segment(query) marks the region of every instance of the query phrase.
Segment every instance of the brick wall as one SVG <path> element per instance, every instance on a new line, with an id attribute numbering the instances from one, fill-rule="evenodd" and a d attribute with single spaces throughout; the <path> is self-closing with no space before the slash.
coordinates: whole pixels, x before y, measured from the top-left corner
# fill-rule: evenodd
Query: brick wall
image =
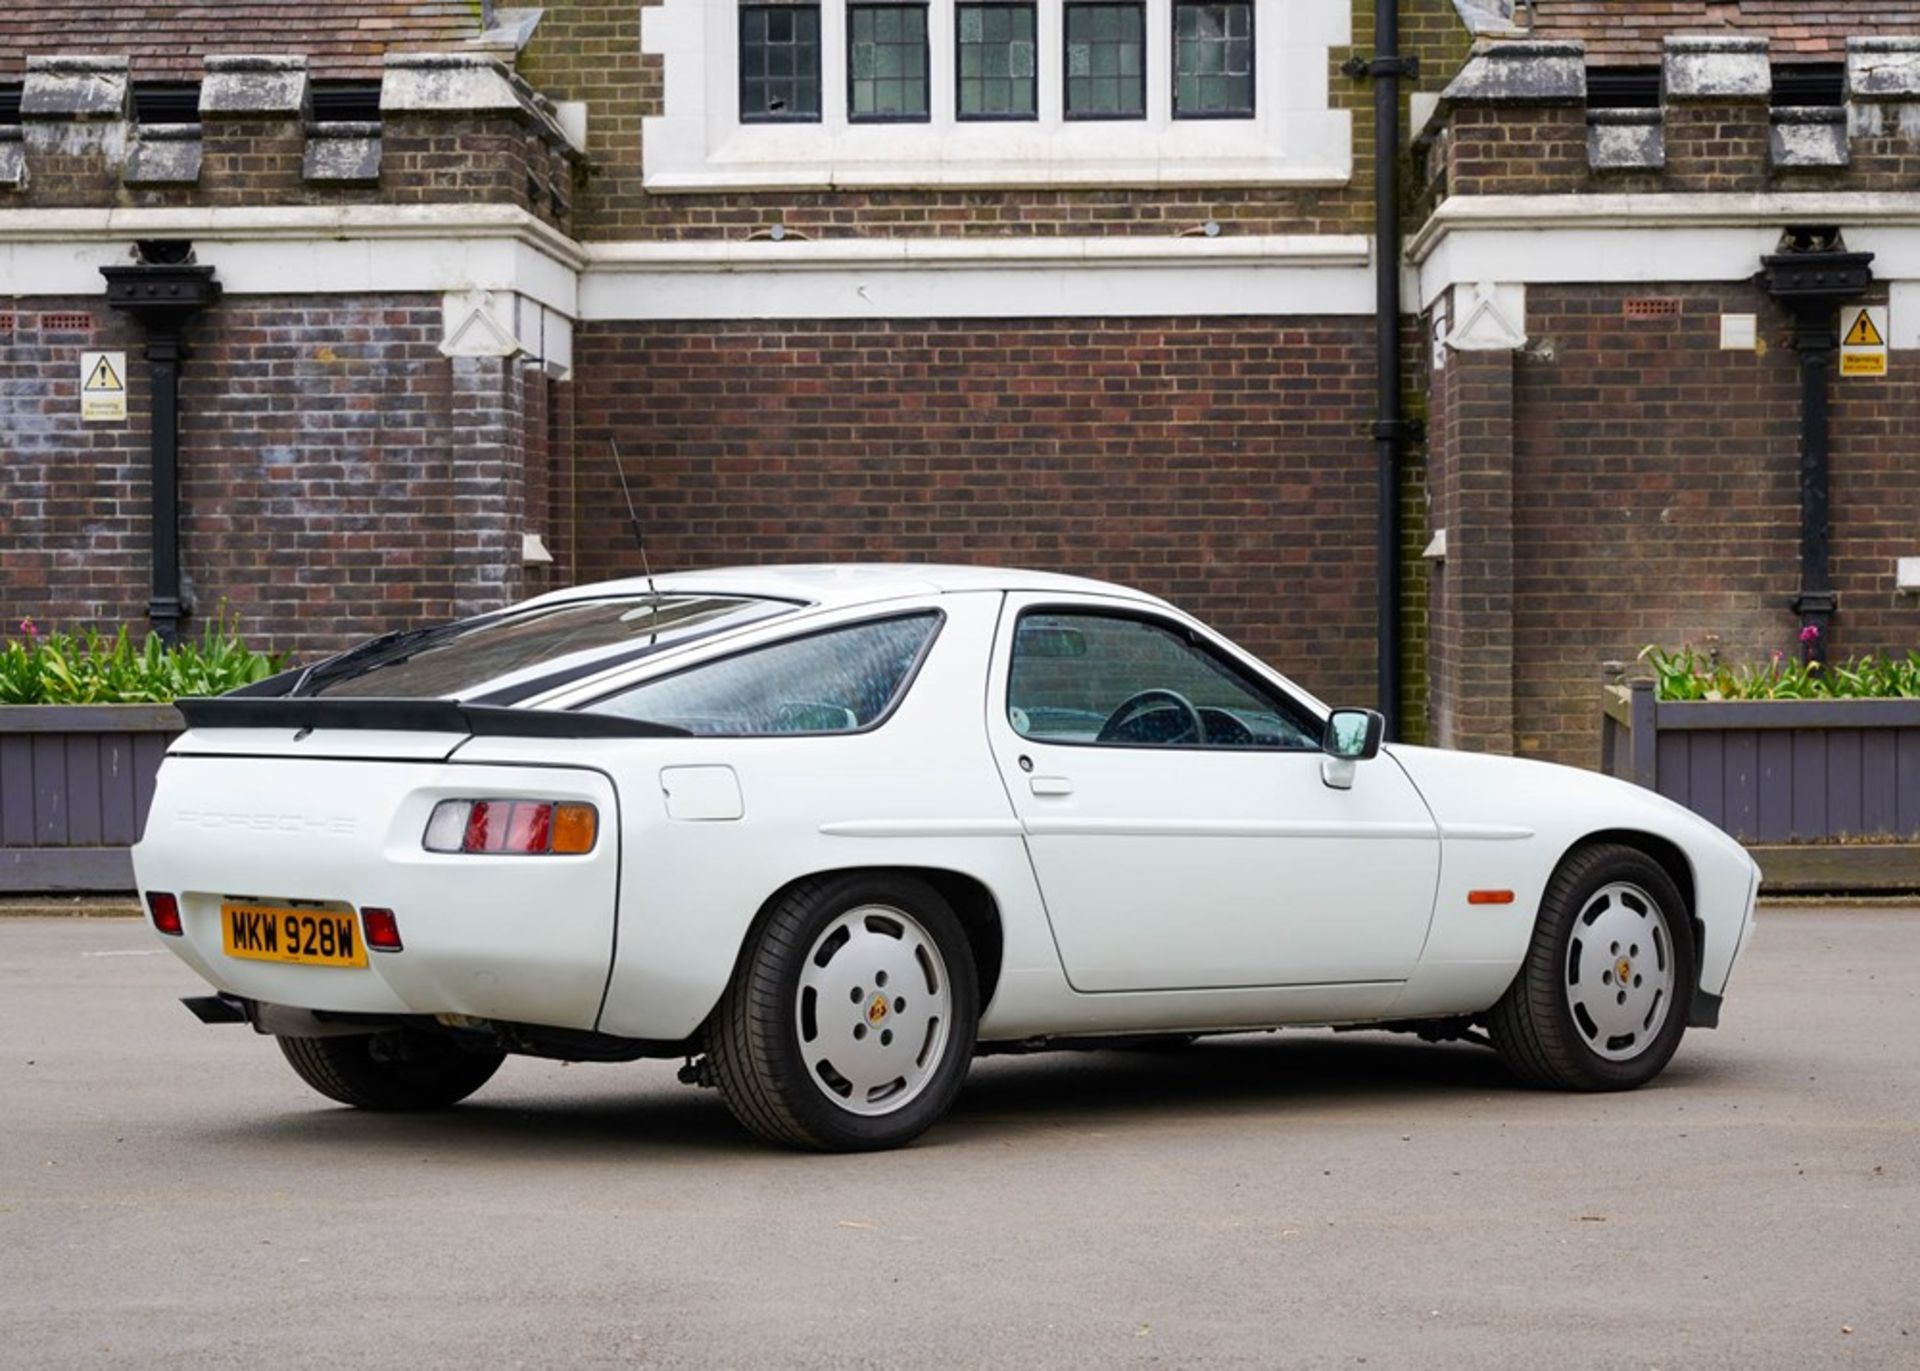
<path id="1" fill-rule="evenodd" d="M 148 596 L 148 541 L 139 531 L 147 505 L 147 432 L 143 425 L 81 425 L 77 418 L 81 349 L 135 349 L 138 331 L 123 317 L 109 313 L 98 300 L 38 299 L 22 302 L 0 300 L 0 394 L 0 632 L 12 632 L 25 615 L 41 620 L 121 622 L 143 613 Z M 151 409 L 144 368 L 133 366 L 127 379 L 130 409 L 143 416 Z M 90 320 L 82 327 L 58 326 L 61 314 Z"/>
<path id="2" fill-rule="evenodd" d="M 563 230 L 570 229 L 575 171 L 567 156 L 514 117 L 498 114 L 439 115 L 397 112 L 383 120 L 378 184 L 354 185 L 308 181 L 302 173 L 308 132 L 299 118 L 210 119 L 202 127 L 202 168 L 197 184 L 135 187 L 124 185 L 121 143 L 138 137 L 138 124 L 98 126 L 116 130 L 112 138 L 69 136 L 70 150 L 31 150 L 26 185 L 0 196 L 0 210 L 19 208 L 253 206 L 396 204 L 504 204 L 527 210 Z"/>
<path id="3" fill-rule="evenodd" d="M 655 568 L 868 557 L 1001 563 L 1070 571 L 1130 582 L 1179 602 L 1329 699 L 1367 703 L 1373 698 L 1373 455 L 1365 430 L 1372 406 L 1371 322 L 1367 318 L 1288 319 L 590 325 L 577 338 L 580 469 L 577 520 L 583 580 L 638 570 L 605 440 L 620 442 L 644 514 Z"/>
<path id="4" fill-rule="evenodd" d="M 228 297 L 193 327 L 182 387 L 182 562 L 203 616 L 224 602 L 252 640 L 301 654 L 332 650 L 372 632 L 496 607 L 526 592 L 519 561 L 526 485 L 548 485 L 545 463 L 524 453 L 519 424 L 523 389 L 552 385 L 517 362 L 440 356 L 440 298 L 410 297 Z M 148 590 L 148 398 L 137 330 L 94 300 L 39 299 L 0 306 L 18 322 L 0 336 L 0 612 L 9 623 L 27 614 L 57 625 L 143 626 Z M 79 351 L 102 346 L 129 350 L 130 422 L 82 426 L 77 413 Z M 51 334 L 40 325 L 50 312 L 91 312 L 93 329 Z"/>
<path id="5" fill-rule="evenodd" d="M 561 0 L 547 5 L 541 26 L 517 67 L 538 88 L 557 99 L 588 100 L 590 172 L 577 215 L 578 231 L 587 238 L 730 238 L 779 222 L 814 236 L 939 235 L 1161 234 L 1215 220 L 1234 233 L 1365 233 L 1371 226 L 1372 128 L 1370 83 L 1340 74 L 1339 64 L 1352 54 L 1371 56 L 1373 0 L 1356 0 L 1353 46 L 1330 53 L 1330 102 L 1354 111 L 1355 176 L 1346 187 L 1322 189 L 1032 190 L 916 190 L 649 195 L 642 186 L 641 118 L 662 112 L 663 82 L 660 59 L 640 54 L 640 5 L 631 0 Z M 1470 39 L 1449 0 L 1404 0 L 1402 47 L 1426 64 L 1421 80 L 1403 82 L 1404 98 L 1417 89 L 1439 90 L 1464 58 Z"/>
<path id="6" fill-rule="evenodd" d="M 1477 709 L 1490 745 L 1506 710 L 1514 750 L 1588 766 L 1597 755 L 1597 693 L 1606 660 L 1630 661 L 1648 643 L 1704 647 L 1714 634 L 1728 660 L 1762 662 L 1775 650 L 1793 654 L 1798 621 L 1789 608 L 1798 577 L 1798 398 L 1790 319 L 1750 285 L 1688 285 L 1653 287 L 1534 286 L 1528 292 L 1529 347 L 1523 354 L 1455 354 L 1435 391 L 1434 519 L 1450 529 L 1449 561 L 1434 594 L 1434 710 L 1459 722 Z M 1913 554 L 1920 502 L 1914 455 L 1920 411 L 1920 355 L 1896 352 L 1888 380 L 1833 379 L 1833 575 L 1842 600 L 1831 643 L 1836 653 L 1905 652 L 1920 642 L 1920 603 L 1894 589 L 1894 558 Z M 1476 682 L 1473 673 L 1501 666 L 1499 580 L 1483 602 L 1458 578 L 1481 573 L 1503 519 L 1511 525 L 1511 686 L 1500 668 Z M 1499 436 L 1501 368 L 1511 368 L 1511 516 L 1500 514 Z M 1721 312 L 1759 313 L 1764 350 L 1732 353 L 1718 348 Z M 1676 314 L 1626 319 L 1627 297 L 1677 300 Z"/>
<path id="7" fill-rule="evenodd" d="M 0 80 L 19 79 L 28 57 L 103 50 L 103 39 L 130 56 L 135 76 L 142 79 L 197 79 L 205 55 L 307 52 L 317 75 L 333 78 L 378 79 L 386 51 L 457 51 L 480 33 L 479 6 L 474 0 L 304 0 L 298 4 L 179 3 L 175 0 L 9 0 L 0 7 Z"/>
<path id="8" fill-rule="evenodd" d="M 1514 359 L 1505 351 L 1452 352 L 1434 377 L 1430 475 L 1431 519 L 1448 533 L 1447 557 L 1432 577 L 1430 588 L 1429 738 L 1442 746 L 1501 753 L 1513 752 L 1514 588 Z"/>

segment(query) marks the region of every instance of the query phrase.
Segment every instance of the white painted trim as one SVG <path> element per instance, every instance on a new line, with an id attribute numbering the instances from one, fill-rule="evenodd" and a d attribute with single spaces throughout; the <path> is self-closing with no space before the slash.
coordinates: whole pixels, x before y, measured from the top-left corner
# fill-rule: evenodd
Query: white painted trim
<path id="1" fill-rule="evenodd" d="M 1455 351 L 1513 351 L 1526 346 L 1526 287 L 1521 285 L 1480 282 L 1475 284 L 1469 296 L 1454 302 L 1460 320 L 1445 337 L 1445 345 Z"/>
<path id="2" fill-rule="evenodd" d="M 137 237 L 188 238 L 231 295 L 364 293 L 511 294 L 542 307 L 537 317 L 522 311 L 514 332 L 523 347 L 563 371 L 571 366 L 568 320 L 814 318 L 1364 315 L 1373 311 L 1370 242 L 1363 236 L 946 238 L 577 243 L 511 206 L 0 211 L 0 296 L 102 295 L 101 266 L 127 261 Z"/>
<path id="3" fill-rule="evenodd" d="M 584 253 L 577 241 L 516 206 L 490 204 L 412 205 L 0 209 L 0 243 L 61 237 L 90 240 L 171 237 L 250 239 L 335 237 L 420 238 L 509 238 L 542 248 L 560 260 L 583 263 Z"/>
<path id="4" fill-rule="evenodd" d="M 742 124 L 738 118 L 738 8 L 728 0 L 667 0 L 641 9 L 641 50 L 665 61 L 663 112 L 642 120 L 643 182 L 652 191 L 696 192 L 836 188 L 1143 187 L 1182 185 L 1345 185 L 1352 175 L 1352 114 L 1329 108 L 1329 51 L 1351 42 L 1351 0 L 1255 0 L 1255 117 L 1243 120 L 1173 120 L 1170 105 L 1171 0 L 1147 0 L 1147 112 L 1140 121 L 1067 121 L 1062 116 L 1062 29 L 1060 0 L 1041 0 L 1037 7 L 1038 120 L 960 123 L 953 105 L 954 0 L 929 0 L 931 117 L 924 123 L 854 124 L 847 122 L 844 3 L 834 0 L 822 4 L 822 118 L 818 123 Z"/>
<path id="5" fill-rule="evenodd" d="M 1920 349 L 1920 282 L 1894 282 L 1890 288 L 1889 298 L 1890 332 L 1887 342 L 1892 350 Z"/>
<path id="6" fill-rule="evenodd" d="M 1227 265 L 1287 263 L 1291 265 L 1364 266 L 1370 261 L 1370 239 L 1361 235 L 1176 236 L 1105 235 L 1089 237 L 920 237 L 757 240 L 641 241 L 584 244 L 589 272 L 633 266 L 687 270 L 785 271 L 866 266 L 1021 266 L 1064 268 L 1090 263 L 1169 263 Z"/>
<path id="7" fill-rule="evenodd" d="M 581 318 L 589 320 L 731 320 L 765 318 L 994 318 L 1131 316 L 1366 315 L 1375 307 L 1368 239 L 1359 236 L 1275 237 L 1242 239 L 1138 238 L 828 240 L 813 242 L 634 243 L 595 245 L 581 284 Z"/>
<path id="8" fill-rule="evenodd" d="M 423 206 L 0 210 L 0 296 L 105 294 L 99 267 L 128 262 L 135 239 L 182 238 L 194 242 L 197 261 L 214 266 L 226 293 L 237 295 L 323 293 L 513 291 L 570 317 L 577 313 L 578 272 L 587 259 L 579 244 L 515 206 Z"/>
<path id="9" fill-rule="evenodd" d="M 1760 257 L 1777 249 L 1781 229 L 1788 224 L 1828 223 L 1841 225 L 1849 248 L 1875 252 L 1874 272 L 1882 279 L 1920 280 L 1920 193 L 1837 192 L 1808 194 L 1692 194 L 1457 196 L 1444 201 L 1408 245 L 1407 256 L 1420 276 L 1417 298 L 1424 309 L 1452 286 L 1488 280 L 1516 283 L 1616 283 L 1744 280 L 1758 270 Z"/>

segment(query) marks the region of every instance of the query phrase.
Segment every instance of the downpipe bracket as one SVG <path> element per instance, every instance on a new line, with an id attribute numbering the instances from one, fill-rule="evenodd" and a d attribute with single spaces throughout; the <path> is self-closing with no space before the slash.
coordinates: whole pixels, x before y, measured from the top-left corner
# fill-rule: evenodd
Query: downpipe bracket
<path id="1" fill-rule="evenodd" d="M 1340 69 L 1343 75 L 1356 79 L 1388 76 L 1418 79 L 1421 73 L 1420 59 L 1416 56 L 1402 55 L 1369 59 L 1356 56 L 1343 61 Z"/>

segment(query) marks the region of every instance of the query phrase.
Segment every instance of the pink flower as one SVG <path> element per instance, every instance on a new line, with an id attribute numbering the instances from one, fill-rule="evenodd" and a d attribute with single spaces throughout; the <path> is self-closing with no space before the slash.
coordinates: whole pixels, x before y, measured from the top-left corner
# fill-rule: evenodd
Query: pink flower
<path id="1" fill-rule="evenodd" d="M 31 617 L 25 617 L 20 622 L 19 628 L 21 633 L 30 639 L 37 638 L 39 632 Z"/>
<path id="2" fill-rule="evenodd" d="M 1808 624 L 1800 631 L 1799 640 L 1803 643 L 1811 643 L 1819 639 L 1821 631 L 1817 624 Z"/>

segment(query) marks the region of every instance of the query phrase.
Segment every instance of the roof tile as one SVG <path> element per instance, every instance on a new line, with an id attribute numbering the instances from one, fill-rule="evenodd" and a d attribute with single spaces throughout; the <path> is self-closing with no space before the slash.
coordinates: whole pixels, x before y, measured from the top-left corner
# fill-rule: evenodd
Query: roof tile
<path id="1" fill-rule="evenodd" d="M 28 56 L 95 53 L 129 55 L 135 79 L 197 78 L 206 54 L 304 52 L 314 75 L 324 79 L 364 79 L 378 76 L 385 51 L 445 50 L 459 47 L 479 33 L 479 5 L 471 0 L 304 0 L 303 4 L 255 3 L 245 0 L 0 0 L 0 80 L 20 79 Z"/>
<path id="2" fill-rule="evenodd" d="M 1715 34 L 1771 37 L 1778 55 L 1825 62 L 1843 59 L 1847 36 L 1872 34 L 1920 36 L 1920 0 L 1708 0 L 1535 0 L 1534 35 L 1546 39 L 1580 38 L 1587 43 L 1590 62 L 1603 65 L 1654 65 L 1660 61 L 1663 39 L 1667 34 Z"/>

